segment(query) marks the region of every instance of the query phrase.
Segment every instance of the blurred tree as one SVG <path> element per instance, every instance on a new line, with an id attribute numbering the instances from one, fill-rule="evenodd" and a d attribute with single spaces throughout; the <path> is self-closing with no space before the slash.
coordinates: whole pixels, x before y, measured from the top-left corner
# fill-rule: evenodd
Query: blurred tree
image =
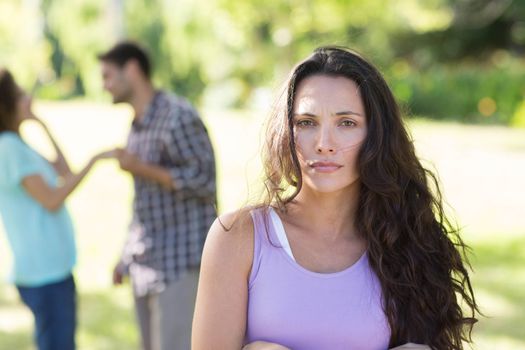
<path id="1" fill-rule="evenodd" d="M 424 66 L 438 62 L 456 62 L 462 60 L 470 60 L 476 63 L 489 61 L 493 53 L 499 50 L 507 50 L 519 55 L 525 53 L 525 1 L 507 0 L 464 0 L 458 1 L 448 0 L 434 1 L 435 4 L 440 3 L 438 7 L 442 9 L 447 9 L 450 15 L 450 21 L 446 26 L 433 30 L 421 32 L 410 30 L 400 31 L 393 36 L 396 55 L 409 58 L 416 64 Z"/>
<path id="2" fill-rule="evenodd" d="M 124 28 L 127 37 L 139 41 L 148 48 L 155 65 L 155 78 L 162 86 L 171 88 L 175 91 L 194 100 L 202 95 L 205 84 L 202 75 L 203 66 L 207 61 L 202 57 L 207 57 L 209 51 L 203 50 L 203 45 L 211 34 L 207 28 L 211 19 L 207 17 L 206 1 L 181 0 L 176 2 L 153 0 L 139 0 L 124 3 Z"/>
<path id="3" fill-rule="evenodd" d="M 136 39 L 149 49 L 155 65 L 154 78 L 157 84 L 185 95 L 197 103 L 218 107 L 239 107 L 267 103 L 267 97 L 285 77 L 292 65 L 320 45 L 344 45 L 363 52 L 385 72 L 397 96 L 416 113 L 438 116 L 459 116 L 465 120 L 476 120 L 477 115 L 484 115 L 483 120 L 505 122 L 525 96 L 525 91 L 515 89 L 523 75 L 523 64 L 517 57 L 525 52 L 525 2 L 516 0 L 338 0 L 245 0 L 240 1 L 216 0 L 4 0 L 0 2 L 0 35 L 1 63 L 12 68 L 27 86 L 40 85 L 39 96 L 49 98 L 63 98 L 82 95 L 103 96 L 96 55 L 123 38 Z M 479 110 L 483 101 L 494 101 L 495 108 Z M 457 86 L 464 90 L 460 96 L 452 96 Z M 505 86 L 512 86 L 510 94 Z M 487 116 L 488 110 L 495 111 Z"/>
<path id="4" fill-rule="evenodd" d="M 510 124 L 517 107 L 525 98 L 525 89 L 523 85 L 525 74 L 523 62 L 519 58 L 525 51 L 525 2 L 514 0 L 432 0 L 416 5 L 410 4 L 409 9 L 418 9 L 418 13 L 408 12 L 406 26 L 399 28 L 390 36 L 396 59 L 391 71 L 391 81 L 397 94 L 415 115 L 426 115 L 442 119 L 454 119 L 459 121 Z M 411 0 L 403 0 L 401 6 L 408 4 Z M 492 108 L 484 108 L 489 100 Z"/>
<path id="5" fill-rule="evenodd" d="M 99 83 L 95 69 L 95 53 L 119 38 L 125 37 L 137 40 L 148 48 L 156 66 L 155 81 L 195 100 L 204 97 L 204 102 L 220 106 L 243 106 L 249 101 L 257 87 L 282 80 L 292 64 L 302 58 L 315 47 L 324 44 L 347 45 L 370 52 L 386 65 L 392 56 L 388 35 L 398 25 L 395 16 L 385 15 L 392 12 L 383 10 L 394 6 L 391 1 L 339 0 L 271 0 L 263 3 L 253 0 L 232 3 L 224 0 L 183 0 L 179 1 L 145 0 L 126 1 L 114 0 L 108 3 L 101 0 L 71 0 L 66 7 L 65 0 L 43 0 L 41 4 L 43 14 L 45 38 L 52 46 L 52 68 L 63 87 L 59 92 L 64 96 L 79 94 L 98 95 Z"/>
<path id="6" fill-rule="evenodd" d="M 112 29 L 109 8 L 105 0 L 44 0 L 41 4 L 45 27 L 46 38 L 53 44 L 53 67 L 57 76 L 60 80 L 60 95 L 64 97 L 75 95 L 98 95 L 100 90 L 100 83 L 98 63 L 96 57 L 96 53 L 100 52 L 116 39 Z"/>
<path id="7" fill-rule="evenodd" d="M 215 33 L 221 33 L 216 38 L 222 47 L 226 47 L 236 63 L 230 71 L 229 79 L 240 82 L 238 102 L 246 103 L 257 86 L 283 81 L 292 64 L 303 58 L 317 46 L 326 45 L 345 45 L 361 51 L 365 51 L 381 64 L 386 64 L 392 56 L 392 49 L 388 40 L 389 34 L 399 24 L 399 20 L 389 10 L 394 7 L 394 2 L 386 0 L 369 1 L 361 0 L 290 0 L 274 0 L 261 2 L 254 0 L 236 2 L 218 0 L 218 6 L 221 10 L 214 18 L 214 24 L 217 28 Z"/>
<path id="8" fill-rule="evenodd" d="M 20 84 L 25 88 L 31 90 L 36 86 L 37 79 L 47 79 L 52 73 L 48 66 L 48 60 L 50 52 L 50 48 L 47 42 L 43 38 L 42 29 L 42 23 L 39 16 L 38 5 L 27 1 L 0 1 L 0 66 L 4 66 L 11 70 Z"/>

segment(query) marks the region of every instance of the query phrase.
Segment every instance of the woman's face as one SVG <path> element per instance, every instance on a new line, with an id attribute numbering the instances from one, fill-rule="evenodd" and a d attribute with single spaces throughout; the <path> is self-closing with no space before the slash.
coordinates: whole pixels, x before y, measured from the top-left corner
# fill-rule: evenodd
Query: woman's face
<path id="1" fill-rule="evenodd" d="M 23 90 L 20 88 L 18 88 L 17 110 L 15 122 L 16 126 L 18 126 L 24 119 L 28 118 L 31 114 L 31 108 L 32 100 L 30 96 Z"/>
<path id="2" fill-rule="evenodd" d="M 356 83 L 348 78 L 339 76 L 313 75 L 301 81 L 297 88 L 293 108 L 295 142 L 304 185 L 315 191 L 325 193 L 343 191 L 358 183 L 359 177 L 357 166 L 357 157 L 361 146 L 367 134 L 367 121 L 363 104 L 359 89 Z"/>

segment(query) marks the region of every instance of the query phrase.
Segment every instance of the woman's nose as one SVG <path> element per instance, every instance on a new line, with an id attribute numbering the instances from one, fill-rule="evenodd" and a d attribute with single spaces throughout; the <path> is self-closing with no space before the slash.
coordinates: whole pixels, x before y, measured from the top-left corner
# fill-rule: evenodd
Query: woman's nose
<path id="1" fill-rule="evenodd" d="M 316 151 L 321 154 L 325 153 L 329 154 L 333 154 L 336 150 L 333 138 L 332 131 L 327 127 L 321 127 L 319 131 L 318 139 L 317 140 Z"/>

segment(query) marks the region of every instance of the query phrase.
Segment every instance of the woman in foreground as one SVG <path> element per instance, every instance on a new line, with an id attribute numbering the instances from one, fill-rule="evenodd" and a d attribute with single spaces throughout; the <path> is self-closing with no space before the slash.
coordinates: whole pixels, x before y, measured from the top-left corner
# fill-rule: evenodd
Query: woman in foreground
<path id="1" fill-rule="evenodd" d="M 192 336 L 193 350 L 222 349 L 273 349 L 314 350 L 335 349 L 382 350 L 391 348 L 408 349 L 463 349 L 462 341 L 469 341 L 477 308 L 463 256 L 464 245 L 444 214 L 438 185 L 434 176 L 420 165 L 392 93 L 378 70 L 357 54 L 339 47 L 324 47 L 318 49 L 292 71 L 284 93 L 268 125 L 265 159 L 267 201 L 259 206 L 224 215 L 212 226 L 204 249 Z"/>

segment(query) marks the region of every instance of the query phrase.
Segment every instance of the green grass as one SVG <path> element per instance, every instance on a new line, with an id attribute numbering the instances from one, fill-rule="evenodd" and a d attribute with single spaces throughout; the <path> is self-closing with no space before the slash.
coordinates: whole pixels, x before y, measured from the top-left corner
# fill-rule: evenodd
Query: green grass
<path id="1" fill-rule="evenodd" d="M 438 169 L 447 201 L 464 229 L 464 237 L 473 249 L 473 281 L 479 304 L 486 316 L 481 319 L 474 332 L 476 349 L 512 349 L 525 348 L 525 336 L 522 331 L 525 320 L 525 225 L 523 217 L 523 197 L 525 190 L 525 131 L 497 127 L 471 126 L 448 123 L 439 123 L 418 119 L 409 122 L 420 155 L 426 165 Z M 138 349 L 138 337 L 135 325 L 131 296 L 128 286 L 116 288 L 111 285 L 111 269 L 119 254 L 129 220 L 132 191 L 130 178 L 119 170 L 114 162 L 108 161 L 99 164 L 70 198 L 68 205 L 75 222 L 79 255 L 76 277 L 80 295 L 78 344 L 80 350 L 103 349 Z M 257 199 L 260 193 L 258 182 L 260 176 L 259 149 L 264 113 L 239 111 L 203 111 L 204 116 L 215 145 L 218 171 L 220 210 L 224 212 Z M 39 103 L 36 110 L 48 123 L 75 169 L 79 169 L 95 151 L 123 144 L 131 121 L 129 108 L 83 102 Z M 0 350 L 31 349 L 32 316 L 21 304 L 14 288 L 6 283 L 0 285 Z M 50 147 L 37 127 L 28 125 L 23 131 L 31 143 L 45 154 L 50 154 Z M 7 276 L 10 257 L 4 235 L 0 233 L 0 278 Z"/>

